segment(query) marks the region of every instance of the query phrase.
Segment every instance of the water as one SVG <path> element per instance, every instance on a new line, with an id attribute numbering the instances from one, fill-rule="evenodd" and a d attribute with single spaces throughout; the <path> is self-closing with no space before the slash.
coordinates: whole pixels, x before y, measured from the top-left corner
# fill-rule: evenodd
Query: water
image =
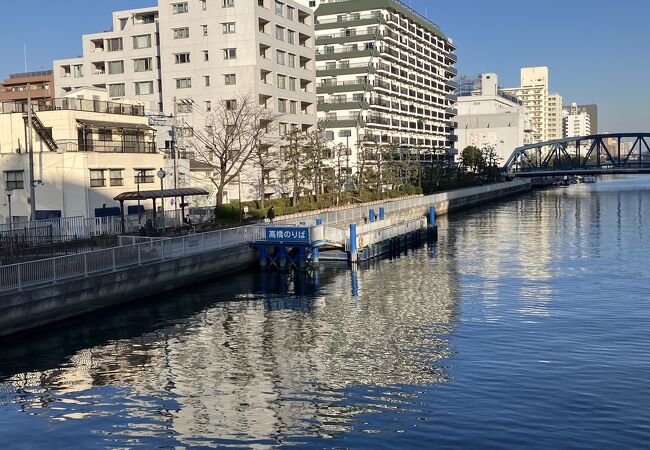
<path id="1" fill-rule="evenodd" d="M 272 275 L 243 274 L 75 320 L 0 345 L 0 448 L 424 448 L 641 448 L 650 440 L 650 342 L 649 273 L 650 177 L 609 180 L 530 194 L 510 201 L 456 215 L 440 223 L 440 241 L 435 249 L 423 248 L 394 260 L 383 260 L 354 274 L 345 269 L 322 269 L 318 277 L 284 280 Z"/>

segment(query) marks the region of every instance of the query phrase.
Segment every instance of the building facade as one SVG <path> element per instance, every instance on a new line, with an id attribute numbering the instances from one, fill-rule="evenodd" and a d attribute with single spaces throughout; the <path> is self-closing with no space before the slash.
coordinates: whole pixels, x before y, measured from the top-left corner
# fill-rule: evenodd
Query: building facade
<path id="1" fill-rule="evenodd" d="M 591 122 L 589 114 L 585 111 L 579 109 L 577 104 L 573 103 L 569 108 L 564 111 L 564 136 L 568 138 L 586 136 L 588 136 L 595 133 L 591 129 Z"/>
<path id="2" fill-rule="evenodd" d="M 29 97 L 37 104 L 48 105 L 52 104 L 54 97 L 54 79 L 53 72 L 49 70 L 43 71 L 13 74 L 8 78 L 0 83 L 0 103 L 7 103 L 10 105 L 26 105 Z"/>
<path id="3" fill-rule="evenodd" d="M 564 136 L 563 131 L 563 99 L 561 95 L 556 93 L 553 93 L 548 95 L 547 112 L 547 133 L 546 140 L 556 140 L 560 139 Z"/>
<path id="4" fill-rule="evenodd" d="M 548 108 L 549 86 L 549 73 L 547 67 L 534 67 L 530 68 L 522 68 L 520 75 L 520 87 L 504 89 L 505 91 L 514 95 L 521 100 L 524 106 L 528 109 L 532 122 L 534 142 L 542 142 L 548 140 Z"/>
<path id="5" fill-rule="evenodd" d="M 346 171 L 355 172 L 360 148 L 365 145 L 390 145 L 403 149 L 416 149 L 420 152 L 455 152 L 456 84 L 453 79 L 457 75 L 455 49 L 452 40 L 444 35 L 436 25 L 401 2 L 393 0 L 321 1 L 316 10 L 318 120 L 336 144 L 346 145 L 349 156 L 346 160 Z"/>
<path id="6" fill-rule="evenodd" d="M 589 117 L 590 127 L 591 134 L 599 134 L 598 121 L 598 108 L 597 104 L 584 104 L 584 105 L 573 103 L 572 105 L 563 107 L 564 114 L 569 114 L 573 109 L 579 113 L 583 112 L 587 113 Z"/>
<path id="7" fill-rule="evenodd" d="M 60 96 L 85 85 L 108 90 L 109 99 L 141 103 L 156 125 L 160 125 L 159 148 L 168 154 L 191 158 L 196 134 L 200 132 L 207 133 L 219 101 L 231 104 L 241 98 L 248 98 L 255 107 L 262 107 L 275 113 L 277 125 L 269 133 L 269 140 L 279 145 L 283 136 L 293 130 L 308 131 L 316 125 L 315 43 L 313 11 L 292 0 L 226 0 L 220 1 L 200 0 L 174 1 L 160 0 L 157 7 L 114 12 L 112 31 L 83 36 L 83 57 L 54 61 L 54 71 Z M 242 173 L 246 186 L 257 175 L 247 167 Z M 239 198 L 238 192 L 226 192 L 228 199 Z M 245 198 L 256 198 L 254 192 L 245 190 Z M 239 186 L 228 186 L 228 191 L 239 191 Z"/>
<path id="8" fill-rule="evenodd" d="M 142 190 L 157 189 L 156 171 L 164 166 L 163 155 L 157 151 L 154 140 L 154 130 L 150 127 L 143 107 L 96 100 L 84 100 L 71 96 L 55 100 L 54 106 L 34 105 L 32 142 L 34 178 L 30 177 L 29 156 L 25 138 L 28 134 L 26 116 L 21 112 L 0 114 L 0 170 L 2 174 L 2 201 L 0 205 L 0 222 L 9 222 L 9 198 L 12 204 L 11 220 L 18 222 L 29 220 L 31 213 L 31 203 L 35 201 L 36 219 L 59 217 L 95 217 L 98 209 L 120 206 L 112 200 L 119 193 L 138 190 L 138 184 Z M 35 198 L 30 197 L 30 183 L 35 185 Z"/>
<path id="9" fill-rule="evenodd" d="M 531 142 L 534 131 L 527 111 L 522 102 L 512 95 L 507 93 L 499 86 L 497 74 L 492 73 L 486 73 L 476 77 L 460 77 L 457 123 L 458 148 L 460 152 L 469 145 L 482 149 L 489 147 L 493 148 L 501 162 L 505 162 L 515 149 Z"/>

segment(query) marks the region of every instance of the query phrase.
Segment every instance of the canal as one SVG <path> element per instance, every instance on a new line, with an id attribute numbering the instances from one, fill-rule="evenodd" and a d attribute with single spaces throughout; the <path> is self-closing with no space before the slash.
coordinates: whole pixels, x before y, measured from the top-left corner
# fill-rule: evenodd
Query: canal
<path id="1" fill-rule="evenodd" d="M 513 448 L 640 448 L 650 439 L 650 255 L 650 177 L 630 177 L 533 193 L 441 219 L 438 246 L 421 248 L 395 259 L 381 260 L 352 274 L 347 268 L 328 267 L 304 277 L 281 278 L 272 274 L 241 274 L 77 319 L 0 343 L 0 447 L 13 449 L 60 448 Z"/>

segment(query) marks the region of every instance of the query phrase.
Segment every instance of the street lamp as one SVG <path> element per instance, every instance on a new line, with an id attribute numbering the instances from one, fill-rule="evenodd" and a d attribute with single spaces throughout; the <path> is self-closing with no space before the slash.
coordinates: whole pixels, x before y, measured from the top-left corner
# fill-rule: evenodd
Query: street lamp
<path id="1" fill-rule="evenodd" d="M 13 189 L 9 188 L 7 190 L 6 188 L 6 193 L 8 200 L 9 217 L 9 221 L 10 231 L 13 231 L 13 226 L 12 209 L 11 198 L 13 193 Z"/>
<path id="2" fill-rule="evenodd" d="M 161 168 L 157 173 L 158 178 L 160 179 L 161 207 L 161 227 L 164 233 L 165 227 L 165 217 L 164 194 L 164 179 L 167 175 L 165 171 Z"/>

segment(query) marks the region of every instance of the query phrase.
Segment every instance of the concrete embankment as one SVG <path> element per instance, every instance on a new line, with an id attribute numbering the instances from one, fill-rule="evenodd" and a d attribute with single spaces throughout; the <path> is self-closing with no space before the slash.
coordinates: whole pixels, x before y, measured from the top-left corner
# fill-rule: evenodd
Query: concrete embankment
<path id="1" fill-rule="evenodd" d="M 253 270 L 257 261 L 256 251 L 244 245 L 128 267 L 84 277 L 71 278 L 57 283 L 48 283 L 14 291 L 0 293 L 0 336 L 5 336 L 77 316 L 82 314 L 157 294 L 219 276 L 248 269 Z M 435 206 L 438 214 L 443 214 L 526 192 L 532 188 L 530 182 L 520 180 L 511 182 L 441 193 L 427 198 L 428 204 Z M 421 216 L 427 211 L 421 206 L 394 213 L 406 217 Z M 368 205 L 355 207 L 367 210 Z"/>

